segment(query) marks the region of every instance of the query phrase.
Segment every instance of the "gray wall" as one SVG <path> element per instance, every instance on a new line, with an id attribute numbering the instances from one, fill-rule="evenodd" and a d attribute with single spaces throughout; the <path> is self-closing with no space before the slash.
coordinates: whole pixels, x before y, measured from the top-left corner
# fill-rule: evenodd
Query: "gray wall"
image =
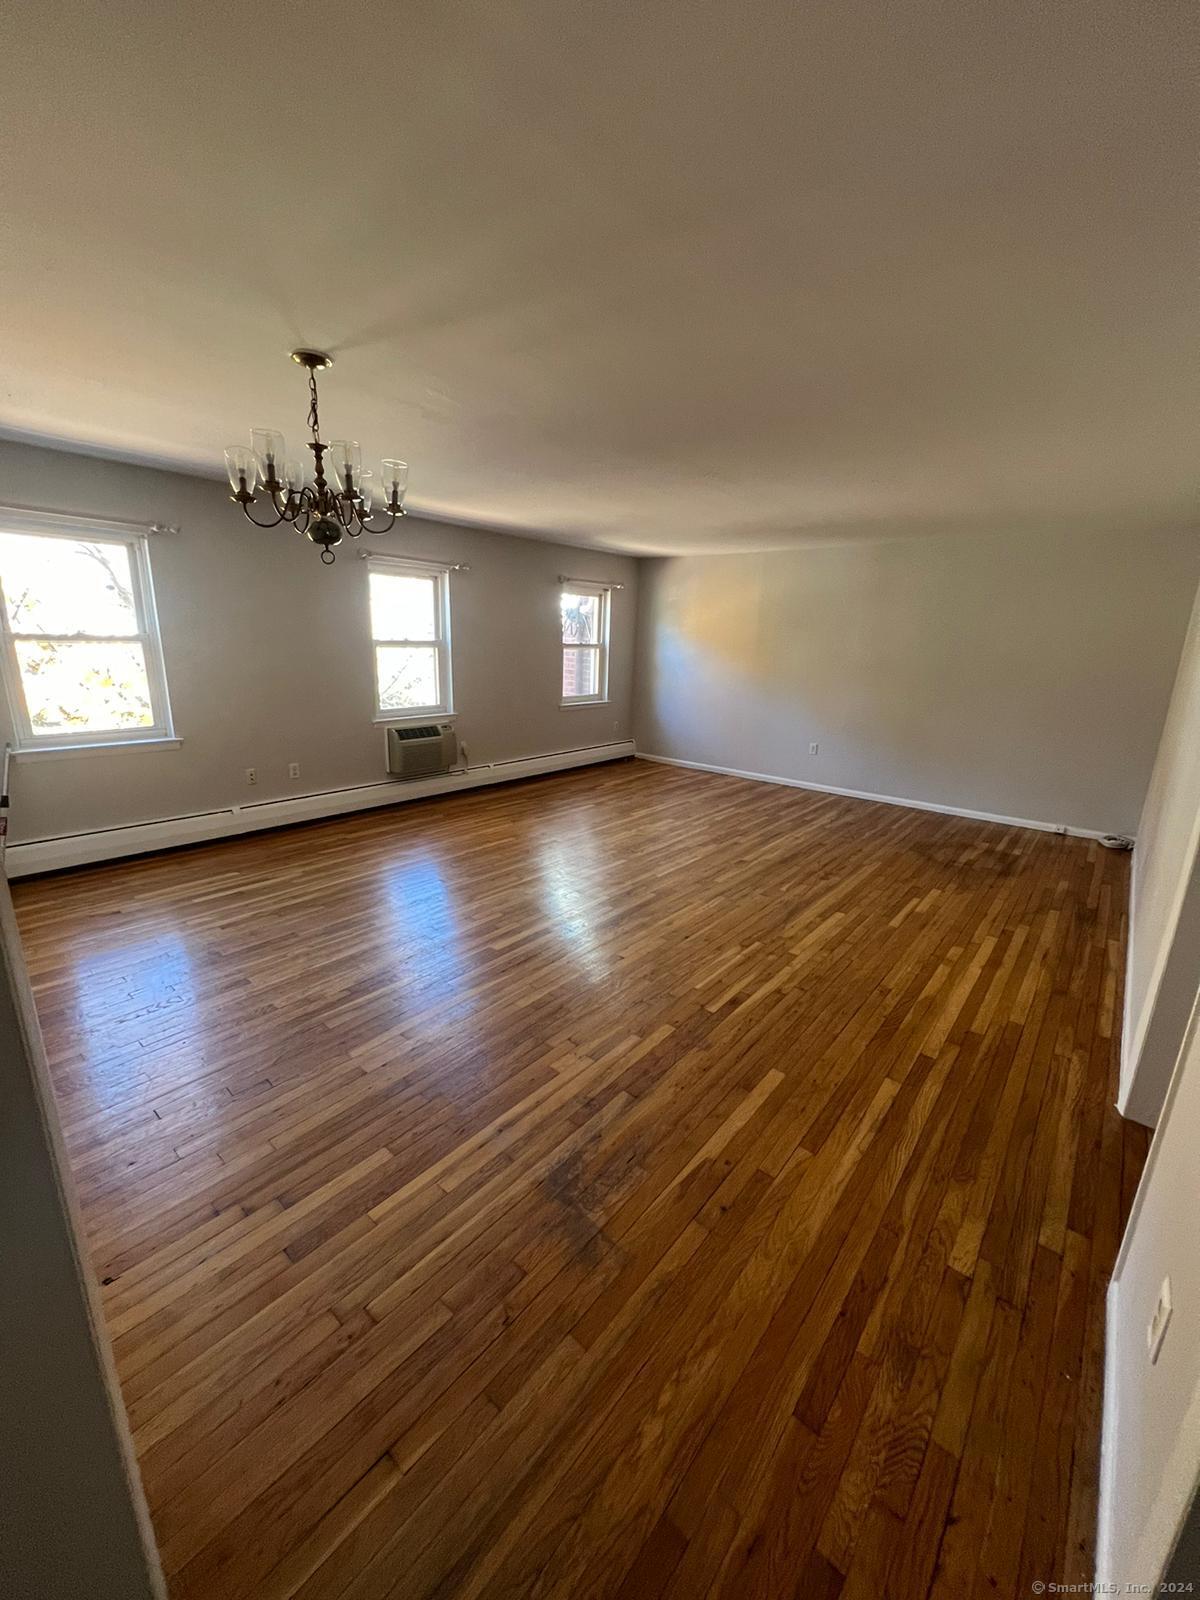
<path id="1" fill-rule="evenodd" d="M 1136 829 L 1200 570 L 1200 537 L 1190 533 L 1126 536 L 1093 534 L 988 538 L 965 535 L 825 546 L 762 554 L 674 558 L 643 563 L 634 732 L 641 752 L 1049 824 L 1128 833 Z"/>
<path id="2" fill-rule="evenodd" d="M 632 558 L 409 518 L 389 537 L 343 547 L 333 568 L 323 568 L 313 547 L 288 528 L 258 531 L 246 524 L 221 482 L 0 441 L 0 499 L 3 503 L 125 520 L 179 524 L 181 533 L 151 538 L 151 561 L 179 749 L 129 749 L 18 762 L 13 777 L 12 841 L 23 841 L 382 780 L 384 734 L 372 722 L 373 686 L 362 548 L 470 563 L 472 570 L 450 579 L 457 726 L 473 763 L 536 755 L 631 737 L 631 695 L 638 563 Z M 561 709 L 557 574 L 624 582 L 612 598 L 610 705 Z M 299 782 L 286 778 L 291 761 L 302 764 Z M 258 769 L 257 787 L 244 784 L 247 766 Z"/>
<path id="3" fill-rule="evenodd" d="M 92 1285 L 81 1256 L 67 1170 L 7 887 L 0 879 L 0 1285 L 0 1595 L 25 1600 L 148 1600 L 161 1591 L 146 1513 Z"/>

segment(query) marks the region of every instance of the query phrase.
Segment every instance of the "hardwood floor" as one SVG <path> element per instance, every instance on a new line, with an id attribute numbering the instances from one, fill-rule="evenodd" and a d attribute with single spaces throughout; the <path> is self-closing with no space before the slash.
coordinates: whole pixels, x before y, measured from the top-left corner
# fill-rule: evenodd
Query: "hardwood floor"
<path id="1" fill-rule="evenodd" d="M 17 885 L 20 920 L 150 1505 L 175 1600 L 548 1596 L 620 1599 L 1028 1595 L 1031 1583 L 1092 1577 L 1104 1290 L 1147 1137 L 1112 1111 L 1128 861 L 1089 842 L 633 762 Z"/>

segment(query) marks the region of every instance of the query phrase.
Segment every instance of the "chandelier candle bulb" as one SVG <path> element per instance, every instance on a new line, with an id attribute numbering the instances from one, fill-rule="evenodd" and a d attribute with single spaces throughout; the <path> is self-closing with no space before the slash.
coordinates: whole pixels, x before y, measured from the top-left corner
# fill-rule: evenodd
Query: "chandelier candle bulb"
<path id="1" fill-rule="evenodd" d="M 385 458 L 382 462 L 382 479 L 390 510 L 398 509 L 403 500 L 406 490 L 408 471 L 407 462 L 394 458 Z"/>
<path id="2" fill-rule="evenodd" d="M 281 474 L 286 454 L 286 445 L 283 435 L 277 431 L 266 429 L 252 429 L 251 434 L 251 445 L 257 462 L 259 475 L 265 488 L 269 491 L 283 486 Z"/>
<path id="3" fill-rule="evenodd" d="M 329 446 L 329 461 L 331 473 L 335 484 L 340 492 L 344 493 L 357 477 L 361 456 L 358 445 L 354 441 L 342 440 L 332 440 Z"/>
<path id="4" fill-rule="evenodd" d="M 253 495 L 257 479 L 257 465 L 254 451 L 242 445 L 226 448 L 225 457 L 229 480 L 235 496 L 242 494 Z"/>
<path id="5" fill-rule="evenodd" d="M 343 537 L 358 538 L 364 533 L 386 534 L 405 513 L 401 505 L 407 479 L 407 464 L 393 458 L 385 459 L 381 475 L 388 496 L 381 527 L 370 524 L 376 501 L 372 473 L 361 468 L 361 446 L 354 440 L 321 441 L 316 373 L 330 368 L 334 359 L 325 352 L 299 348 L 291 353 L 293 361 L 307 370 L 309 393 L 308 427 L 312 435 L 306 447 L 313 453 L 313 481 L 306 484 L 304 471 L 295 460 L 287 460 L 284 436 L 275 430 L 253 429 L 252 448 L 230 447 L 225 453 L 232 498 L 256 527 L 271 528 L 287 521 L 319 548 L 322 562 L 331 565 Z M 260 475 L 273 514 L 264 519 L 252 513 L 250 507 L 257 503 L 254 491 Z M 334 483 L 326 479 L 326 460 Z"/>

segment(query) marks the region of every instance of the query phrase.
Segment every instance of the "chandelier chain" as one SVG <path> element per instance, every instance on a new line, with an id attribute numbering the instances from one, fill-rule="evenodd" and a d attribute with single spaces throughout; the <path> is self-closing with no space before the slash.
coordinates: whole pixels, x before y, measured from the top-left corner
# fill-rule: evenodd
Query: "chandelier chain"
<path id="1" fill-rule="evenodd" d="M 314 443 L 320 443 L 318 408 L 318 398 L 315 371 L 310 368 L 308 374 L 310 393 L 310 405 L 308 415 L 308 424 L 312 433 Z"/>

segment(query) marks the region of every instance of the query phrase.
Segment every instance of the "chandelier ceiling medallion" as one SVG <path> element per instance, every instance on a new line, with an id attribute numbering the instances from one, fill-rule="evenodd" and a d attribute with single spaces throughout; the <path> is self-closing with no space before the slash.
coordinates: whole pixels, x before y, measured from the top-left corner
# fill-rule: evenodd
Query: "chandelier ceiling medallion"
<path id="1" fill-rule="evenodd" d="M 333 365 L 333 357 L 321 351 L 298 349 L 291 352 L 291 359 L 308 371 L 310 402 L 307 422 L 313 436 L 307 446 L 314 455 L 313 481 L 307 484 L 301 463 L 287 458 L 284 437 L 274 430 L 253 429 L 250 447 L 234 446 L 224 451 L 233 500 L 240 505 L 246 517 L 258 527 L 272 527 L 288 521 L 320 548 L 321 561 L 331 565 L 344 534 L 355 539 L 365 533 L 386 534 L 405 513 L 403 501 L 407 486 L 408 464 L 392 457 L 382 460 L 380 512 L 388 519 L 377 527 L 371 520 L 374 507 L 373 472 L 362 469 L 360 445 L 354 440 L 335 440 L 326 445 L 320 438 L 316 373 Z M 259 479 L 275 513 L 269 520 L 262 521 L 249 510 L 256 502 L 255 489 Z M 333 485 L 325 477 L 326 454 Z"/>

